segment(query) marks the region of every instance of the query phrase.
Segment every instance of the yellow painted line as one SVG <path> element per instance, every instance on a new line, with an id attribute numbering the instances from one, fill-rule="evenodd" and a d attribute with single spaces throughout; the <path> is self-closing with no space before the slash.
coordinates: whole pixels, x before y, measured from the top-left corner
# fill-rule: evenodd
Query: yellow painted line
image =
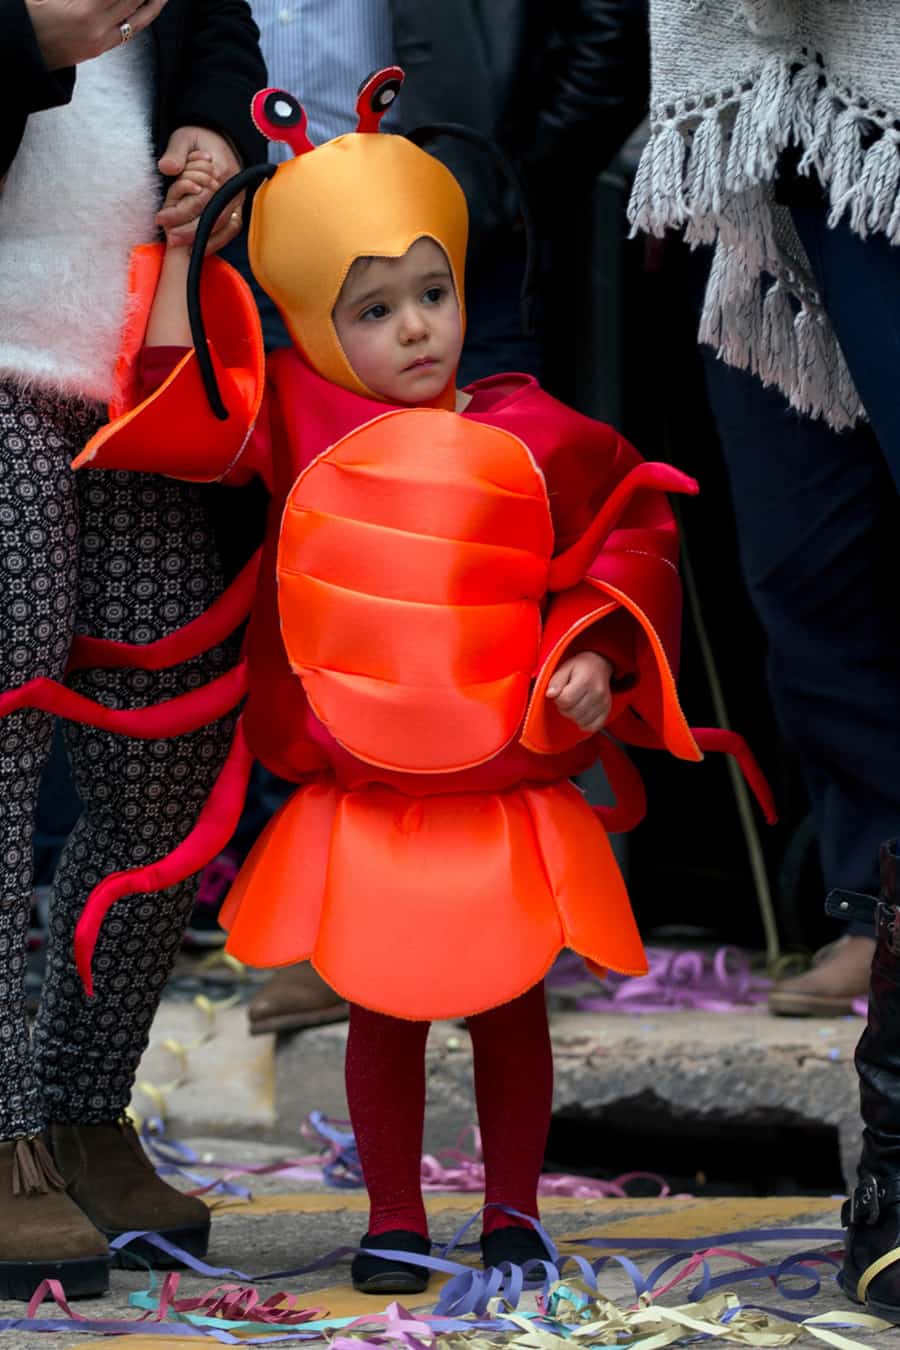
<path id="1" fill-rule="evenodd" d="M 602 1201 L 601 1206 L 615 1207 L 616 1215 L 605 1221 L 600 1209 L 597 1223 L 590 1228 L 553 1236 L 559 1241 L 575 1242 L 588 1237 L 700 1238 L 745 1229 L 792 1226 L 834 1228 L 839 1226 L 839 1202 L 829 1198 L 796 1197 L 750 1198 L 743 1197 L 689 1198 L 668 1197 L 660 1200 Z M 594 1258 L 612 1253 L 614 1248 L 566 1247 L 564 1251 Z M 627 1208 L 641 1206 L 640 1213 L 627 1216 Z M 653 1250 L 652 1241 L 647 1243 L 647 1250 Z"/>
<path id="2" fill-rule="evenodd" d="M 839 1202 L 830 1198 L 788 1197 L 759 1198 L 733 1197 L 699 1198 L 692 1197 L 640 1198 L 590 1200 L 570 1197 L 545 1197 L 541 1202 L 542 1214 L 595 1213 L 604 1235 L 610 1225 L 631 1224 L 630 1229 L 616 1227 L 624 1236 L 642 1232 L 658 1236 L 691 1236 L 748 1228 L 798 1223 L 802 1218 L 836 1227 Z M 278 1214 L 367 1213 L 368 1201 L 365 1192 L 318 1191 L 259 1196 L 249 1201 L 230 1197 L 210 1202 L 215 1215 L 233 1214 L 262 1216 Z M 426 1196 L 426 1208 L 431 1215 L 454 1211 L 473 1212 L 479 1205 L 479 1194 L 439 1193 Z M 586 1236 L 585 1230 L 579 1230 L 578 1236 Z"/>
<path id="3" fill-rule="evenodd" d="M 258 1216 L 285 1213 L 323 1213 L 352 1212 L 364 1214 L 368 1213 L 368 1199 L 365 1191 L 344 1192 L 335 1190 L 327 1192 L 302 1192 L 278 1195 L 261 1195 L 247 1202 L 235 1196 L 209 1202 L 214 1215 L 235 1214 Z M 426 1196 L 426 1209 L 433 1214 L 449 1211 L 474 1212 L 481 1203 L 480 1193 L 437 1193 Z M 541 1201 L 542 1213 L 572 1212 L 581 1213 L 595 1205 L 612 1204 L 618 1209 L 628 1202 L 620 1200 L 597 1202 L 569 1197 L 548 1197 Z M 641 1202 L 645 1205 L 660 1203 L 651 1199 Z"/>
<path id="4" fill-rule="evenodd" d="M 796 1225 L 835 1227 L 840 1202 L 830 1198 L 793 1196 L 766 1198 L 726 1197 L 613 1200 L 598 1202 L 598 1223 L 593 1231 L 582 1229 L 564 1237 L 608 1236 L 617 1234 L 623 1236 L 692 1237 L 753 1228 Z M 602 1223 L 604 1208 L 614 1209 L 616 1216 L 611 1222 Z M 638 1209 L 637 1213 L 629 1216 L 628 1209 Z"/>
<path id="5" fill-rule="evenodd" d="M 346 1280 L 314 1291 L 309 1294 L 309 1301 L 317 1306 L 328 1307 L 327 1316 L 331 1318 L 356 1317 L 383 1313 L 388 1304 L 394 1300 L 388 1295 L 377 1296 L 361 1294 L 353 1289 L 348 1276 Z M 449 1277 L 436 1274 L 430 1283 L 429 1289 L 419 1294 L 397 1296 L 404 1307 L 409 1309 L 431 1307 L 436 1301 L 438 1292 Z"/>

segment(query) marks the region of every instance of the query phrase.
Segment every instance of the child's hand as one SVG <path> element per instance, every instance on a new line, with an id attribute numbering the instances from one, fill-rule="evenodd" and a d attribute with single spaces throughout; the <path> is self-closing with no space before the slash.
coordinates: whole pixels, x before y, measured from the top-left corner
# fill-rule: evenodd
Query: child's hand
<path id="1" fill-rule="evenodd" d="M 572 720 L 583 730 L 593 733 L 599 731 L 604 725 L 611 709 L 612 699 L 610 682 L 614 667 L 606 658 L 594 652 L 585 651 L 562 662 L 547 685 L 546 696 L 554 701 L 559 712 Z"/>
<path id="2" fill-rule="evenodd" d="M 212 166 L 212 156 L 204 151 L 194 150 L 189 153 L 182 173 L 170 184 L 157 219 L 165 228 L 167 244 L 174 247 L 180 244 L 189 245 L 192 241 L 172 237 L 172 230 L 176 229 L 180 216 L 169 216 L 173 223 L 167 227 L 163 213 L 170 212 L 187 198 L 191 198 L 195 214 L 200 212 L 220 185 Z"/>

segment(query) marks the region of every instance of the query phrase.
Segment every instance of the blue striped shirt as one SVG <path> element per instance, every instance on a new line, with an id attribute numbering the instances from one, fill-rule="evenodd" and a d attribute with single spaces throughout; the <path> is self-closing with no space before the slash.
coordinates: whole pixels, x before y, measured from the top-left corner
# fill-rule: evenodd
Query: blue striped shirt
<path id="1" fill-rule="evenodd" d="M 393 63 L 393 40 L 389 0 L 252 0 L 253 16 L 261 32 L 261 45 L 268 69 L 270 85 L 291 92 L 302 102 L 309 119 L 309 135 L 315 145 L 355 129 L 358 86 L 370 74 Z M 270 160 L 277 162 L 291 157 L 291 150 L 280 142 L 270 145 Z M 381 124 L 391 130 L 393 108 Z"/>

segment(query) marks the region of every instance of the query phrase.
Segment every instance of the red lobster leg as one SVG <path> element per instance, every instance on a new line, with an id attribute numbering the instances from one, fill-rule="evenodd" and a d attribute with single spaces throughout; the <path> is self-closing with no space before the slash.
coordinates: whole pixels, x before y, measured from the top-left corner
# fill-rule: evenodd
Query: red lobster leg
<path id="1" fill-rule="evenodd" d="M 126 895 L 159 891 L 184 880 L 202 868 L 224 848 L 236 828 L 243 806 L 254 758 L 249 748 L 241 719 L 238 723 L 230 751 L 220 774 L 191 832 L 172 852 L 160 860 L 140 868 L 113 873 L 100 882 L 90 893 L 76 928 L 74 942 L 75 963 L 87 995 L 92 998 L 94 992 L 91 968 L 92 957 L 103 920 L 116 900 Z"/>
<path id="2" fill-rule="evenodd" d="M 0 718 L 23 708 L 35 708 L 80 724 L 140 739 L 160 739 L 182 735 L 214 722 L 234 708 L 246 694 L 248 686 L 247 662 L 242 660 L 228 672 L 200 688 L 159 703 L 139 708 L 121 710 L 111 709 L 73 691 L 55 680 L 39 677 L 0 695 Z"/>
<path id="3" fill-rule="evenodd" d="M 599 761 L 607 776 L 609 784 L 615 794 L 616 800 L 614 805 L 593 807 L 594 814 L 608 833 L 627 833 L 636 827 L 645 818 L 647 806 L 646 789 L 639 771 L 623 748 L 608 735 L 602 739 L 599 751 Z"/>
<path id="4" fill-rule="evenodd" d="M 66 673 L 85 668 L 130 668 L 148 670 L 168 669 L 209 650 L 225 639 L 247 618 L 253 603 L 257 582 L 261 553 L 259 548 L 239 574 L 208 609 L 197 618 L 174 632 L 154 642 L 143 644 L 132 644 L 85 636 L 76 636 L 73 640 Z"/>
<path id="5" fill-rule="evenodd" d="M 608 833 L 623 833 L 632 830 L 643 820 L 646 812 L 646 791 L 640 773 L 623 748 L 607 736 L 600 745 L 599 758 L 617 799 L 614 805 L 593 808 L 595 814 Z M 705 752 L 730 754 L 735 758 L 768 823 L 775 824 L 778 818 L 771 789 L 755 757 L 743 737 L 737 733 L 719 728 L 692 728 L 691 732 L 699 749 Z"/>
<path id="6" fill-rule="evenodd" d="M 692 727 L 691 731 L 698 746 L 704 752 L 729 753 L 737 762 L 767 821 L 770 825 L 777 823 L 778 817 L 771 788 L 744 737 L 732 731 L 719 728 L 700 728 Z"/>

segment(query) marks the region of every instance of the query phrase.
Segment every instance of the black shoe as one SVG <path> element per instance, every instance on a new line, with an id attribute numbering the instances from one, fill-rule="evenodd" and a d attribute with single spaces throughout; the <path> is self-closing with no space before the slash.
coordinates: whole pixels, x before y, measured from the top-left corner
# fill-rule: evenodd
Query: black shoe
<path id="1" fill-rule="evenodd" d="M 351 1276 L 354 1289 L 359 1292 L 375 1294 L 392 1293 L 406 1294 L 423 1292 L 428 1286 L 430 1273 L 426 1268 L 393 1259 L 384 1259 L 359 1252 L 352 1260 Z M 419 1255 L 430 1255 L 431 1241 L 417 1233 L 405 1230 L 393 1230 L 375 1236 L 365 1235 L 360 1243 L 361 1247 L 376 1249 L 397 1250 Z"/>
<path id="2" fill-rule="evenodd" d="M 520 1267 L 530 1260 L 552 1261 L 552 1257 L 541 1238 L 534 1228 L 508 1225 L 481 1236 L 481 1243 L 484 1269 L 496 1267 L 506 1262 Z M 533 1273 L 525 1283 L 542 1283 L 543 1274 Z"/>

